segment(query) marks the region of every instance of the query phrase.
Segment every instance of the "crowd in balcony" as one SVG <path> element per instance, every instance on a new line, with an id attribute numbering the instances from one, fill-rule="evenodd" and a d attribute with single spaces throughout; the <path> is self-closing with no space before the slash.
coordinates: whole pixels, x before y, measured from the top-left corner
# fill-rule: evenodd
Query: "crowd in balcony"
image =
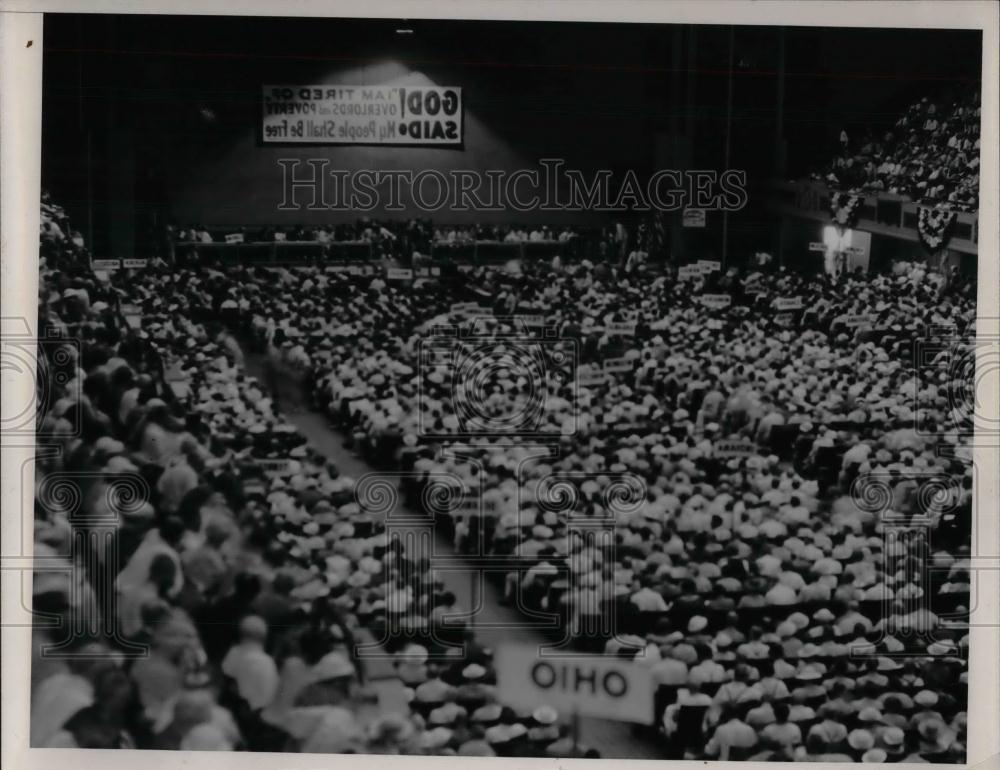
<path id="1" fill-rule="evenodd" d="M 925 97 L 911 105 L 889 130 L 882 132 L 868 130 L 860 134 L 844 129 L 839 136 L 839 150 L 826 169 L 824 180 L 836 190 L 869 193 L 883 192 L 907 197 L 925 204 L 961 211 L 977 211 L 979 203 L 981 98 L 977 91 L 951 100 Z"/>

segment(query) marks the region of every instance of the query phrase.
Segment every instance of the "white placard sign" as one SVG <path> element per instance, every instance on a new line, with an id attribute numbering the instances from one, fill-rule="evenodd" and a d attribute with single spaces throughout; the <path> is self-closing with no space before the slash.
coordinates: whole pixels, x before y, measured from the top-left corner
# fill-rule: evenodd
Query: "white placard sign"
<path id="1" fill-rule="evenodd" d="M 775 310 L 780 311 L 797 310 L 803 308 L 803 302 L 801 297 L 782 297 L 780 298 L 776 298 L 773 305 Z"/>
<path id="2" fill-rule="evenodd" d="M 260 139 L 265 144 L 384 145 L 458 146 L 464 142 L 462 88 L 434 86 L 395 86 L 327 84 L 323 85 L 262 85 L 262 118 Z"/>
<path id="3" fill-rule="evenodd" d="M 577 378 L 578 384 L 582 387 L 595 387 L 608 383 L 608 376 L 606 372 L 602 371 L 588 371 L 579 373 Z"/>
<path id="4" fill-rule="evenodd" d="M 287 458 L 282 458 L 278 459 L 266 458 L 255 461 L 264 473 L 270 475 L 280 475 L 286 473 L 289 469 L 291 461 Z"/>
<path id="5" fill-rule="evenodd" d="M 623 336 L 635 336 L 636 323 L 632 322 L 611 322 L 607 324 L 606 329 L 608 334 Z"/>
<path id="6" fill-rule="evenodd" d="M 621 357 L 619 358 L 610 358 L 604 361 L 604 372 L 631 372 L 633 369 L 632 361 L 627 358 Z"/>
<path id="7" fill-rule="evenodd" d="M 745 440 L 725 440 L 716 442 L 713 447 L 713 451 L 714 455 L 721 458 L 732 457 L 749 457 L 755 455 L 757 450 L 755 443 Z"/>
<path id="8" fill-rule="evenodd" d="M 698 264 L 680 266 L 678 269 L 678 278 L 687 278 L 700 277 L 703 273 L 702 266 Z"/>
<path id="9" fill-rule="evenodd" d="M 732 303 L 732 299 L 730 295 L 726 294 L 705 294 L 700 296 L 701 304 L 710 309 L 719 309 L 727 307 Z"/>
<path id="10" fill-rule="evenodd" d="M 387 268 L 386 275 L 389 280 L 411 280 L 413 277 L 413 270 L 408 268 Z"/>
<path id="11" fill-rule="evenodd" d="M 499 701 L 514 708 L 533 708 L 544 702 L 564 714 L 576 712 L 582 715 L 645 724 L 653 723 L 653 681 L 648 669 L 631 661 L 602 656 L 577 654 L 547 657 L 539 656 L 539 645 L 517 644 L 501 644 L 496 651 L 496 664 Z"/>

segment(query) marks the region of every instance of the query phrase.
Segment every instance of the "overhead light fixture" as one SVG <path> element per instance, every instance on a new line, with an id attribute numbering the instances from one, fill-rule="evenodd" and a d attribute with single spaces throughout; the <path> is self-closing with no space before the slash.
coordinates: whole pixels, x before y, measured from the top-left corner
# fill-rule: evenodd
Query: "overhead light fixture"
<path id="1" fill-rule="evenodd" d="M 414 33 L 414 30 L 411 28 L 398 28 L 395 30 L 397 35 L 409 35 Z"/>

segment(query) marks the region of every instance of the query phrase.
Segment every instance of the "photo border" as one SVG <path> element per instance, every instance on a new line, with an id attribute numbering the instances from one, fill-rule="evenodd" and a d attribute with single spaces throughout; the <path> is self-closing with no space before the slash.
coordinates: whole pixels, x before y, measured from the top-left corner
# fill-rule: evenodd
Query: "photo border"
<path id="1" fill-rule="evenodd" d="M 662 23 L 861 27 L 962 28 L 982 30 L 982 129 L 977 334 L 992 337 L 1000 334 L 998 295 L 1000 291 L 1000 212 L 998 208 L 998 96 L 1000 4 L 959 0 L 948 2 L 791 2 L 787 0 L 725 0 L 711 3 L 572 0 L 482 1 L 369 0 L 361 9 L 355 2 L 302 0 L 286 5 L 258 0 L 93 0 L 5 0 L 0 7 L 0 196 L 0 275 L 3 319 L 27 319 L 31 330 L 37 329 L 37 274 L 40 184 L 43 33 L 43 12 L 250 16 L 355 17 L 428 19 L 447 18 L 535 21 L 649 22 Z M 2 637 L 3 761 L 7 767 L 29 770 L 64 766 L 79 760 L 106 768 L 132 768 L 137 760 L 149 768 L 223 768 L 257 769 L 344 766 L 343 756 L 187 752 L 182 761 L 175 752 L 145 751 L 140 755 L 120 751 L 28 749 L 30 627 L 25 627 L 21 603 L 9 599 L 31 581 L 32 489 L 21 483 L 23 465 L 31 463 L 35 448 L 32 436 L 3 437 L 0 467 L 2 498 Z M 979 577 L 994 589 L 983 591 L 970 628 L 970 718 L 967 766 L 1000 766 L 1000 671 L 996 665 L 1000 657 L 1000 569 L 983 570 Z M 972 546 L 974 559 L 1000 566 L 998 515 L 998 475 L 976 478 L 977 518 Z M 496 766 L 495 760 L 458 757 L 353 755 L 350 766 L 383 770 L 389 764 L 416 768 L 465 765 Z M 649 767 L 648 760 L 507 759 L 516 768 L 587 767 L 595 762 L 608 767 Z M 32 379 L 2 371 L 2 410 L 4 414 L 33 393 Z M 974 456 L 978 468 L 1000 468 L 1000 448 L 975 445 Z M 995 402 L 999 393 L 981 383 L 977 399 Z M 675 761 L 676 766 L 703 767 L 709 762 Z M 769 763 L 743 762 L 741 769 Z"/>

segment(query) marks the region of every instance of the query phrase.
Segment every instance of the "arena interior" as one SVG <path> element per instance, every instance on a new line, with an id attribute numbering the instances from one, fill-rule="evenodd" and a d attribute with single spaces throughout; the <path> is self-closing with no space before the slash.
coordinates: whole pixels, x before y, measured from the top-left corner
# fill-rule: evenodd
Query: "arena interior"
<path id="1" fill-rule="evenodd" d="M 394 20 L 49 15 L 45 22 L 37 443 L 34 550 L 47 566 L 34 574 L 31 746 L 50 747 L 543 757 L 965 762 L 972 480 L 970 389 L 974 374 L 980 127 L 979 33 L 958 31 Z M 606 171 L 614 207 L 523 205 L 532 177 L 504 187 L 505 205 L 426 205 L 440 181 L 556 167 L 588 181 Z M 377 106 L 353 134 L 320 127 L 308 143 L 293 134 L 300 105 L 351 104 L 341 89 L 408 89 L 421 118 L 390 142 Z M 403 186 L 398 200 L 339 197 L 334 170 L 425 173 L 429 184 Z M 666 168 L 669 206 L 657 206 L 643 180 Z M 571 174 L 552 182 L 556 200 L 582 195 Z"/>

